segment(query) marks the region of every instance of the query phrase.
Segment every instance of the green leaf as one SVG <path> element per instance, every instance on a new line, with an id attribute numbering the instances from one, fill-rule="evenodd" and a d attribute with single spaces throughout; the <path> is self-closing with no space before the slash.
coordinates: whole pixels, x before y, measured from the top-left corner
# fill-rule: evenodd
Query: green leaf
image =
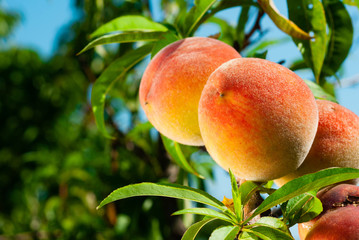
<path id="1" fill-rule="evenodd" d="M 270 46 L 287 43 L 290 38 L 281 38 L 283 39 L 267 40 L 260 41 L 260 43 L 252 47 L 247 51 L 246 52 L 246 57 L 255 57 L 258 51 L 265 51 L 266 48 Z"/>
<path id="2" fill-rule="evenodd" d="M 210 18 L 209 18 L 207 22 L 217 24 L 220 28 L 220 35 L 219 40 L 220 40 L 230 45 L 234 44 L 233 43 L 234 33 L 235 31 L 233 27 L 226 21 L 220 18 L 214 16 Z"/>
<path id="3" fill-rule="evenodd" d="M 352 23 L 351 18 L 343 3 L 338 0 L 335 1 L 331 0 L 325 0 L 323 2 L 325 10 L 327 22 L 328 22 L 330 36 L 326 55 L 322 71 L 324 76 L 330 76 L 335 74 L 338 70 L 348 55 L 350 49 L 352 45 L 353 39 L 353 27 Z"/>
<path id="4" fill-rule="evenodd" d="M 125 54 L 113 62 L 99 77 L 94 84 L 91 95 L 92 109 L 94 113 L 96 124 L 101 133 L 106 137 L 111 138 L 111 136 L 107 132 L 105 125 L 104 116 L 104 110 L 106 95 L 114 85 L 114 83 L 123 78 L 132 67 L 143 59 L 147 55 L 151 52 L 152 45 L 145 45 L 135 50 L 133 50 Z"/>
<path id="5" fill-rule="evenodd" d="M 210 240 L 234 240 L 239 231 L 240 230 L 238 226 L 225 226 L 217 228 L 213 231 L 209 239 Z"/>
<path id="6" fill-rule="evenodd" d="M 285 232 L 289 232 L 288 231 L 287 225 L 284 222 L 277 218 L 271 217 L 262 217 L 255 223 L 259 225 L 264 225 L 272 227 L 280 230 Z"/>
<path id="7" fill-rule="evenodd" d="M 220 0 L 218 4 L 214 5 L 214 7 L 215 8 L 211 9 L 211 14 L 214 14 L 220 11 L 231 8 L 239 6 L 242 6 L 247 7 L 252 6 L 259 7 L 258 3 L 254 0 Z"/>
<path id="8" fill-rule="evenodd" d="M 243 217 L 243 208 L 242 199 L 240 195 L 237 182 L 235 177 L 231 171 L 230 169 L 229 172 L 229 173 L 231 181 L 232 195 L 233 200 L 234 208 L 235 213 L 239 222 L 242 221 Z"/>
<path id="9" fill-rule="evenodd" d="M 296 25 L 296 24 L 289 20 L 279 13 L 274 4 L 272 0 L 258 0 L 258 2 L 263 10 L 266 12 L 276 26 L 284 32 L 293 37 L 299 39 L 305 39 L 307 40 L 311 38 L 309 34 Z"/>
<path id="10" fill-rule="evenodd" d="M 254 234 L 250 232 L 242 232 L 239 237 L 240 240 L 258 240 L 259 238 Z"/>
<path id="11" fill-rule="evenodd" d="M 293 198 L 281 205 L 282 210 L 284 219 L 287 221 L 287 225 L 290 227 L 298 223 L 302 222 L 306 222 L 312 219 L 321 213 L 323 209 L 321 202 L 316 196 L 316 191 L 312 191 L 307 193 L 302 194 Z"/>
<path id="12" fill-rule="evenodd" d="M 234 223 L 232 218 L 223 213 L 217 211 L 209 208 L 190 208 L 188 209 L 184 209 L 174 212 L 172 215 L 192 214 L 202 215 L 205 216 L 217 218 L 228 222 L 230 223 Z"/>
<path id="13" fill-rule="evenodd" d="M 308 86 L 312 92 L 315 98 L 320 99 L 329 100 L 327 101 L 337 102 L 337 100 L 330 94 L 325 91 L 322 87 L 317 84 L 313 82 L 308 80 L 304 80 L 305 82 Z"/>
<path id="14" fill-rule="evenodd" d="M 194 240 L 198 233 L 202 228 L 204 226 L 208 223 L 214 220 L 216 220 L 216 218 L 207 218 L 192 225 L 188 228 L 182 237 L 181 240 Z"/>
<path id="15" fill-rule="evenodd" d="M 194 5 L 187 14 L 185 18 L 183 29 L 184 36 L 190 36 L 193 34 L 200 24 L 202 19 L 207 12 L 211 7 L 217 0 L 194 0 Z"/>
<path id="16" fill-rule="evenodd" d="M 335 183 L 357 178 L 359 177 L 359 169 L 347 168 L 332 168 L 319 171 L 315 173 L 305 175 L 295 179 L 287 183 L 266 198 L 262 203 L 248 219 L 246 219 L 245 223 L 249 222 L 253 218 L 257 215 L 266 211 L 273 207 L 301 194 L 314 190 L 317 190 L 321 188 Z"/>
<path id="17" fill-rule="evenodd" d="M 236 39 L 239 45 L 239 49 L 242 49 L 244 45 L 245 35 L 245 26 L 246 26 L 249 19 L 249 11 L 250 7 L 248 6 L 243 6 L 241 9 L 240 15 L 239 16 L 237 25 L 236 30 L 236 35 L 237 39 Z"/>
<path id="18" fill-rule="evenodd" d="M 251 181 L 247 181 L 243 183 L 242 183 L 239 188 L 239 193 L 241 197 L 241 201 L 242 205 L 244 205 L 248 202 L 255 190 L 257 190 L 259 186 L 255 183 Z"/>
<path id="19" fill-rule="evenodd" d="M 159 39 L 154 45 L 154 47 L 151 53 L 151 58 L 153 58 L 161 49 L 174 42 L 180 39 L 179 38 L 179 37 L 173 33 L 172 32 L 168 32 L 164 34 L 163 34 Z"/>
<path id="20" fill-rule="evenodd" d="M 359 9 L 359 0 L 343 0 L 343 3 L 348 4 L 346 5 L 357 6 Z"/>
<path id="21" fill-rule="evenodd" d="M 198 177 L 204 179 L 204 177 L 199 174 L 191 165 L 188 161 L 184 154 L 182 150 L 182 145 L 168 138 L 161 134 L 161 137 L 165 148 L 171 157 L 171 159 L 175 162 L 183 169 L 188 172 L 193 174 Z"/>
<path id="22" fill-rule="evenodd" d="M 307 32 L 314 34 L 314 38 L 310 40 L 302 40 L 295 38 L 293 38 L 294 43 L 295 42 L 308 66 L 312 68 L 315 77 L 318 83 L 325 56 L 327 43 L 326 25 L 326 21 L 324 9 L 322 4 L 320 0 L 287 0 L 289 16 L 290 19 L 294 22 L 302 29 Z"/>
<path id="23" fill-rule="evenodd" d="M 266 240 L 294 240 L 294 238 L 288 233 L 276 228 L 265 225 L 256 224 L 256 226 L 252 228 L 248 229 L 249 228 L 244 228 L 243 231 L 251 232 L 252 233 L 257 236 L 261 239 Z"/>
<path id="24" fill-rule="evenodd" d="M 128 33 L 117 33 L 105 35 L 97 38 L 92 41 L 81 50 L 78 54 L 78 55 L 96 46 L 105 44 L 116 43 L 134 42 L 141 41 L 156 41 L 165 33 L 161 32 L 132 32 Z"/>
<path id="25" fill-rule="evenodd" d="M 98 207 L 99 208 L 111 202 L 132 197 L 143 196 L 158 196 L 175 198 L 180 199 L 185 199 L 190 200 L 208 205 L 217 208 L 221 210 L 227 210 L 223 203 L 218 200 L 204 191 L 189 187 L 177 184 L 157 183 L 140 183 L 138 184 L 132 184 L 118 189 L 114 191 L 106 198 L 102 201 Z"/>
<path id="26" fill-rule="evenodd" d="M 131 31 L 152 32 L 165 32 L 169 30 L 163 25 L 159 23 L 154 22 L 142 16 L 133 15 L 129 15 L 127 16 L 122 16 L 112 20 L 109 22 L 104 24 L 91 34 L 91 38 L 110 33 L 115 32 Z"/>

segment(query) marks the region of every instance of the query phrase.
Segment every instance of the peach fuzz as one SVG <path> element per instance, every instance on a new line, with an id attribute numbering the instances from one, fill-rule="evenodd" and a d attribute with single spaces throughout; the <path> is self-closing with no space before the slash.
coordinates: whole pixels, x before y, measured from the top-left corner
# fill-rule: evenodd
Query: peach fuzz
<path id="1" fill-rule="evenodd" d="M 248 180 L 263 181 L 275 179 L 288 174 L 298 168 L 307 154 L 314 139 L 318 122 L 318 112 L 314 97 L 308 87 L 301 78 L 291 71 L 283 66 L 266 60 L 253 58 L 238 58 L 225 63 L 212 73 L 203 90 L 199 105 L 199 121 L 201 133 L 207 150 L 214 160 L 226 170 L 230 169 L 237 177 Z"/>
<path id="2" fill-rule="evenodd" d="M 177 41 L 167 46 L 157 53 L 146 68 L 141 81 L 139 93 L 140 101 L 142 107 L 148 119 L 160 133 L 171 139 L 183 144 L 190 145 L 203 145 L 198 122 L 198 105 L 202 90 L 210 74 L 218 67 L 225 62 L 232 59 L 241 57 L 239 53 L 232 47 L 216 39 L 200 37 L 193 37 Z"/>
<path id="3" fill-rule="evenodd" d="M 306 174 L 315 172 L 326 168 L 335 167 L 346 167 L 359 168 L 359 117 L 348 109 L 336 103 L 324 100 L 317 100 L 319 115 L 319 123 L 316 136 L 310 151 L 304 162 L 297 170 L 282 178 L 275 180 L 275 183 L 280 186 L 293 179 Z"/>

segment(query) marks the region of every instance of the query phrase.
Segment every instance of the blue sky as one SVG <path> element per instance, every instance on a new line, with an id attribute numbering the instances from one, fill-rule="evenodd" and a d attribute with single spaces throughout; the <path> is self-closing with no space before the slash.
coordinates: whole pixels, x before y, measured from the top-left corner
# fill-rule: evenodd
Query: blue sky
<path id="1" fill-rule="evenodd" d="M 7 9 L 18 11 L 22 15 L 22 20 L 9 42 L 10 45 L 19 45 L 29 47 L 38 50 L 43 57 L 49 57 L 55 51 L 57 44 L 57 38 L 61 29 L 79 17 L 78 13 L 72 8 L 73 0 L 4 0 L 0 0 L 0 4 Z M 353 7 L 347 7 L 354 20 L 355 36 L 356 45 L 351 52 L 343 67 L 343 79 L 354 78 L 359 79 L 359 12 L 357 8 Z M 283 59 L 287 59 L 287 65 L 294 60 L 300 58 L 299 52 L 291 41 L 279 45 L 268 47 L 268 59 L 277 62 Z M 340 103 L 355 112 L 359 116 L 359 86 L 353 87 L 337 88 L 337 97 Z M 271 21 L 266 17 L 262 22 L 265 28 L 269 28 L 271 30 L 267 36 L 268 39 L 286 38 L 287 36 L 275 27 Z M 236 8 L 219 13 L 221 17 L 230 21 L 234 22 L 239 10 Z M 212 28 L 213 34 L 218 30 L 208 24 L 197 33 L 206 37 Z M 276 0 L 276 4 L 280 12 L 286 15 L 286 7 L 282 0 Z M 159 0 L 154 0 L 153 9 L 157 16 L 159 15 L 158 6 Z M 297 73 L 304 78 L 310 78 L 311 74 L 305 71 Z M 161 17 L 156 17 L 157 21 Z"/>
<path id="2" fill-rule="evenodd" d="M 60 30 L 80 16 L 75 11 L 72 7 L 74 1 L 70 0 L 0 0 L 0 5 L 7 9 L 21 12 L 22 20 L 8 43 L 13 46 L 19 46 L 30 47 L 40 52 L 43 57 L 47 58 L 51 56 L 56 48 L 57 44 L 57 39 Z M 351 52 L 343 67 L 343 79 L 354 78 L 359 79 L 359 10 L 350 6 L 349 10 L 354 20 L 356 45 Z M 300 58 L 299 52 L 291 41 L 268 48 L 268 59 L 277 62 L 283 59 L 287 59 L 287 66 L 292 61 Z M 337 95 L 339 102 L 359 115 L 359 85 L 354 87 L 337 88 Z M 287 36 L 275 27 L 271 21 L 266 17 L 263 22 L 265 28 L 269 28 L 271 30 L 267 37 L 269 39 L 287 38 Z M 222 191 L 212 192 L 213 195 L 219 198 L 224 194 L 229 197 L 230 193 L 229 189 L 223 189 L 223 182 L 210 182 L 209 185 L 214 189 L 219 189 Z M 225 11 L 219 14 L 221 17 L 234 22 L 239 11 L 238 8 Z M 218 31 L 215 27 L 208 25 L 199 30 L 199 35 L 207 36 Z M 275 1 L 280 12 L 286 15 L 285 5 L 279 4 L 284 2 L 282 1 Z M 229 179 L 224 177 L 223 170 L 217 170 L 218 178 L 224 178 L 226 182 L 225 185 L 229 186 Z M 158 0 L 154 0 L 154 12 L 160 14 L 158 7 Z M 307 78 L 312 75 L 307 72 L 299 72 L 301 76 Z M 160 17 L 156 18 L 157 21 Z"/>

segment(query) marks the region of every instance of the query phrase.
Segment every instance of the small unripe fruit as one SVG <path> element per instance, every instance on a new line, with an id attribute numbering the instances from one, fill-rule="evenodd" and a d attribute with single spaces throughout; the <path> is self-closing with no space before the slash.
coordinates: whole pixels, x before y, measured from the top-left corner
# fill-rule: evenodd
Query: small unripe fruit
<path id="1" fill-rule="evenodd" d="M 335 167 L 346 167 L 359 168 L 359 117 L 348 109 L 338 104 L 324 100 L 317 100 L 319 115 L 319 123 L 316 136 L 310 151 L 302 165 L 294 172 L 280 179 L 275 180 L 275 183 L 280 186 L 284 185 L 287 182 L 302 175 L 315 172 L 326 168 Z"/>
<path id="2" fill-rule="evenodd" d="M 248 180 L 265 181 L 283 176 L 297 169 L 307 154 L 314 139 L 318 122 L 318 114 L 315 100 L 310 90 L 301 78 L 288 69 L 280 65 L 263 59 L 247 58 L 238 58 L 225 63 L 213 72 L 203 90 L 199 106 L 199 123 L 203 140 L 208 151 L 215 161 L 226 170 L 230 169 L 237 177 Z"/>
<path id="3" fill-rule="evenodd" d="M 323 212 L 318 216 L 309 222 L 298 224 L 299 234 L 301 240 L 355 240 L 359 240 L 359 187 L 354 185 L 346 184 L 341 184 L 328 189 L 327 190 L 323 190 L 316 195 L 322 201 L 323 207 Z"/>
<path id="4" fill-rule="evenodd" d="M 177 41 L 167 46 L 157 53 L 146 68 L 141 81 L 139 93 L 141 105 L 149 120 L 159 132 L 171 139 L 183 144 L 190 145 L 203 145 L 198 122 L 198 104 L 202 90 L 208 78 L 213 71 L 222 64 L 227 61 L 235 58 L 239 58 L 240 54 L 232 47 L 220 41 L 210 38 L 198 37 L 194 37 Z"/>

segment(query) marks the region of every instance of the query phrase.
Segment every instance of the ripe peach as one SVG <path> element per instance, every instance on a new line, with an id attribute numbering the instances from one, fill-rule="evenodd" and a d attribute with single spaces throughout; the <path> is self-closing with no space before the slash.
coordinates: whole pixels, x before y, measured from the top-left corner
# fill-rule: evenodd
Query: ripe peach
<path id="1" fill-rule="evenodd" d="M 238 58 L 224 63 L 212 73 L 203 90 L 199 105 L 199 124 L 203 140 L 208 151 L 215 161 L 226 170 L 230 168 L 237 177 L 249 180 L 264 181 L 277 178 L 285 175 L 297 169 L 307 154 L 314 139 L 318 122 L 318 114 L 315 100 L 310 90 L 301 78 L 288 69 L 280 65 L 263 59 L 247 58 Z"/>
<path id="2" fill-rule="evenodd" d="M 198 104 L 202 90 L 210 74 L 223 63 L 229 60 L 240 57 L 240 54 L 232 47 L 220 41 L 211 38 L 197 37 L 193 37 L 177 41 L 167 46 L 157 53 L 146 68 L 141 81 L 139 93 L 141 106 L 142 106 L 149 120 L 159 132 L 171 139 L 183 144 L 192 145 L 203 145 L 198 122 Z"/>
<path id="3" fill-rule="evenodd" d="M 284 185 L 287 182 L 302 175 L 315 172 L 330 167 L 346 167 L 359 168 L 359 117 L 346 108 L 330 101 L 322 100 L 317 100 L 319 115 L 319 123 L 317 133 L 311 149 L 302 165 L 294 172 L 280 179 L 275 180 L 275 183 L 280 186 Z"/>
<path id="4" fill-rule="evenodd" d="M 359 187 L 354 185 L 346 184 L 341 184 L 320 192 L 316 195 L 323 202 L 323 212 L 317 217 L 309 222 L 298 224 L 300 239 L 313 240 L 317 239 L 326 240 L 342 240 L 355 240 L 359 239 L 359 205 L 358 207 L 359 199 Z"/>

